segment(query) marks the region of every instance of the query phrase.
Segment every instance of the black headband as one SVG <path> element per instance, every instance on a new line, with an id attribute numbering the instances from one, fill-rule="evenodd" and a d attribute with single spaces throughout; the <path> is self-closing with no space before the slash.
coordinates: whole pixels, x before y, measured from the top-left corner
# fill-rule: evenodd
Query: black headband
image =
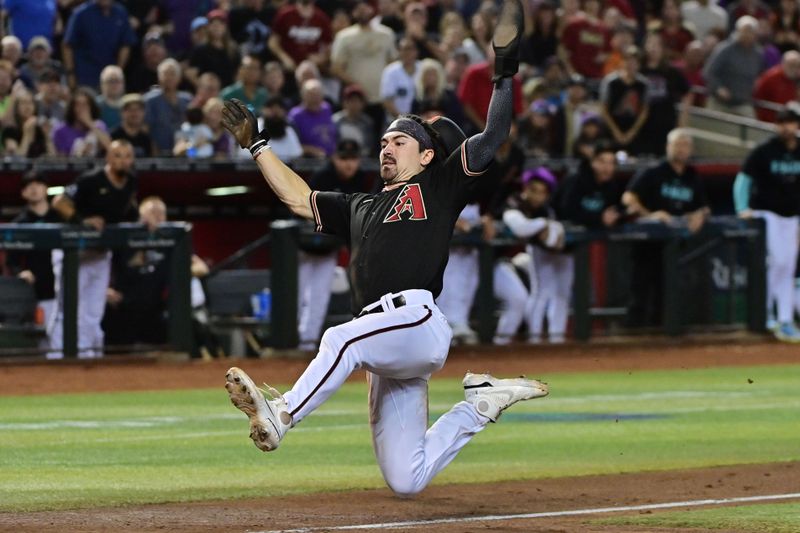
<path id="1" fill-rule="evenodd" d="M 414 120 L 409 118 L 405 118 L 401 117 L 393 121 L 389 126 L 385 133 L 386 134 L 394 132 L 402 133 L 418 141 L 421 149 L 434 149 L 433 141 L 428 133 L 422 125 Z"/>

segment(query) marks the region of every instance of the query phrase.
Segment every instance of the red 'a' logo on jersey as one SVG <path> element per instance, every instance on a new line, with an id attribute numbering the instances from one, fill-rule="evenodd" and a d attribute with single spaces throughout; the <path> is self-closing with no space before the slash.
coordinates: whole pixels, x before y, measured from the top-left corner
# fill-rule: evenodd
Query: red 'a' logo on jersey
<path id="1" fill-rule="evenodd" d="M 419 184 L 407 184 L 403 189 L 399 195 L 393 206 L 389 211 L 383 222 L 386 223 L 404 220 L 426 220 L 427 216 L 424 202 Z"/>

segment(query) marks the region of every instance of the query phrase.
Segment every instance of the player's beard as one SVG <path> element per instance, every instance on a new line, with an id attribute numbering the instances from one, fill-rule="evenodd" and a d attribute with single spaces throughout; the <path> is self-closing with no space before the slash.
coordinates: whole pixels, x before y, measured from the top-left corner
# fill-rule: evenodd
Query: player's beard
<path id="1" fill-rule="evenodd" d="M 385 184 L 390 184 L 397 179 L 399 172 L 397 166 L 396 160 L 392 159 L 388 159 L 392 164 L 388 166 L 384 164 L 388 161 L 386 159 L 381 165 L 380 171 L 380 175 Z"/>

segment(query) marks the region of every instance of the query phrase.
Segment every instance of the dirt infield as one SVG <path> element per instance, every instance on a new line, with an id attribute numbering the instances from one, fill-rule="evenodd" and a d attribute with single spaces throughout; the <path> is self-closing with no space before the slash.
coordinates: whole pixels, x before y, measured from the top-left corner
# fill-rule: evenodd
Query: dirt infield
<path id="1" fill-rule="evenodd" d="M 387 489 L 291 497 L 72 511 L 0 514 L 0 531 L 163 531 L 198 532 L 269 531 L 312 527 L 314 532 L 340 526 L 435 519 L 523 514 L 788 493 L 797 491 L 800 462 L 762 465 L 747 465 L 688 470 L 447 486 L 432 486 L 412 500 L 398 500 Z M 645 343 L 626 346 L 565 346 L 532 349 L 527 348 L 456 350 L 439 376 L 460 376 L 467 370 L 538 376 L 554 372 L 693 368 L 763 364 L 792 364 L 800 361 L 800 348 L 787 345 L 749 342 L 723 346 Z M 292 381 L 301 373 L 307 362 L 296 359 L 239 359 L 205 362 L 130 361 L 62 362 L 47 364 L 7 364 L 0 367 L 0 394 L 31 394 L 96 391 L 144 390 L 176 388 L 222 387 L 225 369 L 232 365 L 241 366 L 258 378 L 275 383 Z M 568 517 L 549 517 L 493 521 L 453 522 L 381 529 L 385 531 L 467 532 L 488 531 L 565 532 L 651 531 L 674 532 L 683 530 L 603 527 L 586 523 L 600 515 Z"/>

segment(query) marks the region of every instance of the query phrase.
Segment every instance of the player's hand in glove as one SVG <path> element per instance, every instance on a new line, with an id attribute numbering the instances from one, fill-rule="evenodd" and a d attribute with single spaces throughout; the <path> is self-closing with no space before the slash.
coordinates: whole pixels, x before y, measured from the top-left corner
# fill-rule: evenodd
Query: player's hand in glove
<path id="1" fill-rule="evenodd" d="M 254 155 L 258 149 L 267 144 L 270 138 L 266 129 L 259 131 L 256 117 L 243 102 L 235 98 L 225 102 L 222 111 L 222 126 L 231 133 L 242 148 L 248 148 Z"/>
<path id="2" fill-rule="evenodd" d="M 497 82 L 501 78 L 514 76 L 518 72 L 520 59 L 520 45 L 524 30 L 524 16 L 523 7 L 520 0 L 504 0 L 494 33 L 492 43 L 495 54 L 494 73 L 493 81 Z"/>

